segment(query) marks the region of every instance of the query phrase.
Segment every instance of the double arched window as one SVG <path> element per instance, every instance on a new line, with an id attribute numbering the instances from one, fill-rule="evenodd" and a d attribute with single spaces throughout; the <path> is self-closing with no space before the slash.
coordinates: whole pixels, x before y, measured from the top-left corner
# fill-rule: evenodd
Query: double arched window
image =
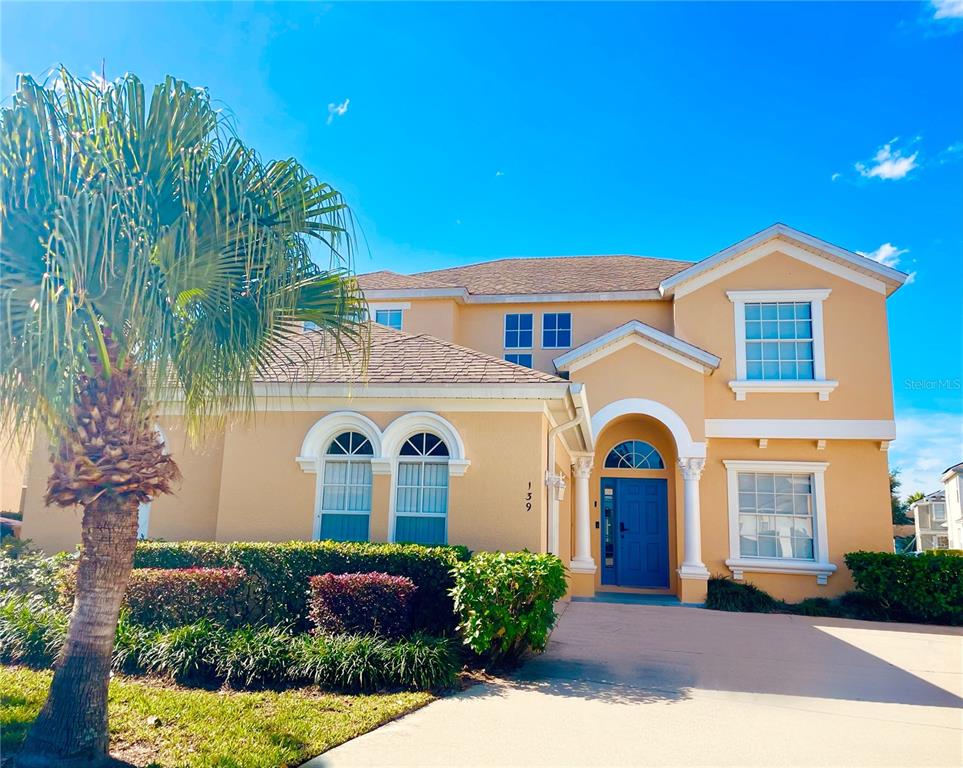
<path id="1" fill-rule="evenodd" d="M 628 440 L 618 444 L 610 451 L 605 460 L 604 467 L 614 469 L 644 469 L 657 470 L 665 468 L 662 457 L 654 447 L 647 442 L 636 440 Z"/>
<path id="2" fill-rule="evenodd" d="M 369 537 L 372 480 L 371 461 L 374 452 L 370 440 L 363 434 L 353 431 L 344 431 L 333 438 L 326 448 L 323 460 L 323 474 L 320 507 L 320 538 L 344 541 L 366 541 Z"/>
<path id="3" fill-rule="evenodd" d="M 450 452 L 447 444 L 440 437 L 428 432 L 418 432 L 407 438 L 400 448 L 397 469 L 394 529 L 394 541 L 430 545 L 445 544 L 447 539 L 448 485 Z"/>

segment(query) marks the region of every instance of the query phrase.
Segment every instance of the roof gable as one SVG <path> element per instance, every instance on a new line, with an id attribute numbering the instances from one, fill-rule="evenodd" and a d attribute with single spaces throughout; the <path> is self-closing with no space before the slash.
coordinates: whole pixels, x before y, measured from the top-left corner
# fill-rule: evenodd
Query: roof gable
<path id="1" fill-rule="evenodd" d="M 630 345 L 637 344 L 701 373 L 710 373 L 718 367 L 720 358 L 698 347 L 637 320 L 632 320 L 554 359 L 556 369 L 572 371 L 594 362 Z"/>
<path id="2" fill-rule="evenodd" d="M 777 250 L 790 256 L 888 296 L 909 279 L 906 274 L 782 224 L 777 223 L 663 280 L 659 287 L 662 295 L 680 297 Z M 778 248 L 766 247 L 778 240 Z"/>

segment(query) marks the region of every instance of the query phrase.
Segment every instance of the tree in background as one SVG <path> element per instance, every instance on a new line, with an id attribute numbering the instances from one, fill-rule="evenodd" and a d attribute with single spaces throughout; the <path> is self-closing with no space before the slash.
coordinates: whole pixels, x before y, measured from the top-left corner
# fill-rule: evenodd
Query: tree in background
<path id="1" fill-rule="evenodd" d="M 46 496 L 48 504 L 82 508 L 82 545 L 69 632 L 46 702 L 27 737 L 19 762 L 23 765 L 62 765 L 103 759 L 108 752 L 107 688 L 119 607 L 131 572 L 139 504 L 171 491 L 179 476 L 173 457 L 165 453 L 154 424 L 159 401 L 180 400 L 190 434 L 197 440 L 206 430 L 222 428 L 227 414 L 254 409 L 254 380 L 297 346 L 286 343 L 310 320 L 342 350 L 347 340 L 364 342 L 363 300 L 350 273 L 349 215 L 340 194 L 292 160 L 265 162 L 235 137 L 205 91 L 169 77 L 149 97 L 134 75 L 100 87 L 61 71 L 52 87 L 21 76 L 11 105 L 0 113 L 0 341 L 0 429 L 26 435 L 35 428 L 47 431 L 52 449 L 52 468 Z M 317 267 L 309 254 L 313 242 L 329 256 L 328 268 Z"/>
<path id="2" fill-rule="evenodd" d="M 907 513 L 909 504 L 900 498 L 899 493 L 902 483 L 899 477 L 900 469 L 892 469 L 889 473 L 889 483 L 890 489 L 892 521 L 894 525 L 901 525 L 912 524 L 912 519 L 908 517 Z"/>

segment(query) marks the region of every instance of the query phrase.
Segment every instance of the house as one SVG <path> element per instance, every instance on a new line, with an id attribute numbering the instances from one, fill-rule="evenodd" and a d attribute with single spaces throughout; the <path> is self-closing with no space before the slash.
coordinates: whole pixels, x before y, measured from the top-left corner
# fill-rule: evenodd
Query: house
<path id="1" fill-rule="evenodd" d="M 329 538 L 464 544 L 473 549 L 554 551 L 570 569 L 572 594 L 589 595 L 604 590 L 653 591 L 700 603 L 710 573 L 750 580 L 782 599 L 839 594 L 853 586 L 842 557 L 850 551 L 892 549 L 887 449 L 895 434 L 885 299 L 906 281 L 905 274 L 778 223 L 697 263 L 625 255 L 507 259 L 408 275 L 382 271 L 360 276 L 374 322 L 369 356 L 338 357 L 307 330 L 289 364 L 275 367 L 257 387 L 259 412 L 253 424 L 236 425 L 195 448 L 186 442 L 176 402 L 166 405 L 159 426 L 185 477 L 180 492 L 141 509 L 142 534 L 161 539 L 266 540 Z M 42 506 L 47 468 L 43 451 L 35 451 L 29 470 L 23 534 L 47 549 L 72 548 L 79 539 L 79 514 Z"/>
<path id="2" fill-rule="evenodd" d="M 911 504 L 909 511 L 914 520 L 916 552 L 920 552 L 929 550 L 950 548 L 947 530 L 947 513 L 944 490 L 940 490 L 927 495 Z"/>
<path id="3" fill-rule="evenodd" d="M 963 461 L 945 470 L 941 477 L 944 487 L 943 493 L 945 498 L 946 516 L 946 530 L 948 549 L 963 550 L 963 507 L 961 507 L 961 485 L 963 485 Z"/>

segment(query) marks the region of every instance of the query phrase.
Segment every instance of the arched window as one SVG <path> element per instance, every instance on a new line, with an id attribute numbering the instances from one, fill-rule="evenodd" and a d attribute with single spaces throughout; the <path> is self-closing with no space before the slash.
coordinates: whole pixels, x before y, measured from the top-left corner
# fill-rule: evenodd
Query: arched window
<path id="1" fill-rule="evenodd" d="M 637 440 L 629 440 L 617 444 L 608 454 L 604 463 L 604 468 L 625 469 L 664 469 L 665 465 L 659 453 L 653 446 L 646 442 Z"/>
<path id="2" fill-rule="evenodd" d="M 447 543 L 447 527 L 449 460 L 450 453 L 447 444 L 436 435 L 426 432 L 419 432 L 407 438 L 400 448 L 396 484 L 394 541 L 430 545 Z"/>
<path id="3" fill-rule="evenodd" d="M 342 541 L 367 541 L 369 537 L 369 521 L 371 509 L 371 460 L 373 449 L 371 442 L 365 435 L 354 431 L 345 431 L 336 436 L 328 445 L 323 458 L 323 470 L 320 509 L 320 538 Z"/>

